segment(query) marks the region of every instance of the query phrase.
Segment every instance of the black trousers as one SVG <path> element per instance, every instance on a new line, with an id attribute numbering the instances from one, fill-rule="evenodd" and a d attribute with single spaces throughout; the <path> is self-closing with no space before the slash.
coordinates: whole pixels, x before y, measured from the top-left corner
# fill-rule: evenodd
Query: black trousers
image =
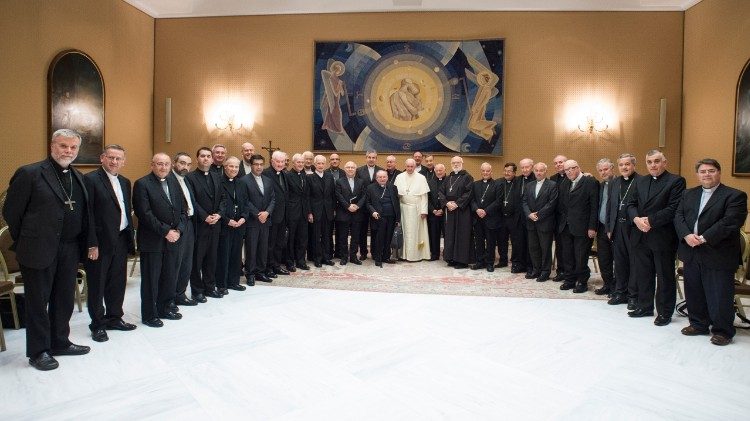
<path id="1" fill-rule="evenodd" d="M 549 276 L 551 272 L 551 260 L 552 256 L 551 249 L 552 247 L 553 231 L 528 230 L 528 246 L 532 264 L 532 273 L 539 274 L 539 276 Z"/>
<path id="2" fill-rule="evenodd" d="M 605 224 L 599 223 L 597 234 L 597 260 L 599 267 L 600 273 L 604 282 L 604 287 L 608 287 L 613 293 L 615 288 L 615 283 L 613 267 L 614 260 L 613 253 L 613 242 L 607 235 Z"/>
<path id="3" fill-rule="evenodd" d="M 238 285 L 241 271 L 242 247 L 246 229 L 244 225 L 237 228 L 230 227 L 226 225 L 222 225 L 219 237 L 217 252 L 216 279 L 215 288 L 227 288 L 228 285 Z M 212 292 L 213 288 L 206 290 L 206 292 Z"/>
<path id="4" fill-rule="evenodd" d="M 197 295 L 214 289 L 216 284 L 216 272 L 218 244 L 221 228 L 218 221 L 215 225 L 208 225 L 202 221 L 198 225 L 196 236 L 194 255 L 192 265 L 192 271 L 190 276 L 192 293 Z"/>
<path id="5" fill-rule="evenodd" d="M 432 214 L 428 216 L 428 234 L 431 253 L 431 258 L 437 260 L 440 256 L 440 251 L 441 237 L 444 236 L 445 230 L 445 216 L 439 217 Z"/>
<path id="6" fill-rule="evenodd" d="M 190 217 L 185 227 L 185 231 L 182 234 L 179 243 L 177 260 L 176 279 L 176 296 L 185 296 L 188 284 L 192 283 L 193 294 L 196 294 L 194 287 L 194 283 L 190 282 L 193 269 L 193 263 L 195 248 L 195 234 L 193 222 L 194 217 Z"/>
<path id="7" fill-rule="evenodd" d="M 127 279 L 128 231 L 122 231 L 119 236 L 112 250 L 99 249 L 99 258 L 94 261 L 87 259 L 85 263 L 88 285 L 87 307 L 91 320 L 89 327 L 92 331 L 105 328 L 108 322 L 121 319 L 124 314 L 123 305 Z"/>
<path id="8" fill-rule="evenodd" d="M 564 257 L 563 252 L 564 245 L 560 234 L 556 229 L 554 236 L 554 251 L 556 263 L 556 270 L 557 274 L 565 273 L 565 268 L 563 262 Z M 557 223 L 554 225 L 557 226 Z"/>
<path id="9" fill-rule="evenodd" d="M 41 269 L 36 269 L 20 266 L 21 272 L 24 279 L 26 335 L 26 357 L 34 358 L 44 351 L 64 348 L 70 345 L 69 337 L 70 331 L 69 322 L 73 311 L 77 268 L 80 256 L 79 244 L 75 242 L 60 242 L 58 245 L 51 244 L 56 255 L 49 267 Z"/>
<path id="10" fill-rule="evenodd" d="M 268 269 L 277 269 L 286 263 L 286 257 L 285 257 L 287 245 L 287 228 L 286 221 L 284 220 L 277 223 L 273 221 L 270 227 L 268 246 Z"/>
<path id="11" fill-rule="evenodd" d="M 267 220 L 265 224 L 250 225 L 246 228 L 245 237 L 245 265 L 244 270 L 246 276 L 267 272 L 267 268 L 266 264 L 268 255 L 268 238 L 270 230 L 270 221 Z M 230 281 L 229 285 L 237 285 L 239 282 L 231 283 Z"/>
<path id="12" fill-rule="evenodd" d="M 590 274 L 588 266 L 589 253 L 591 249 L 592 241 L 588 236 L 577 236 L 570 233 L 569 226 L 566 225 L 560 235 L 563 256 L 562 265 L 565 275 L 565 282 L 583 284 L 587 284 Z"/>
<path id="13" fill-rule="evenodd" d="M 524 218 L 519 219 L 513 215 L 504 215 L 502 224 L 497 242 L 497 247 L 499 255 L 499 263 L 506 264 L 510 262 L 512 267 L 529 271 L 532 270 L 533 266 L 529 252 L 528 237 Z M 508 259 L 508 244 L 509 240 L 512 247 L 510 259 Z"/>
<path id="14" fill-rule="evenodd" d="M 637 298 L 638 294 L 637 281 L 635 275 L 633 255 L 631 248 L 630 233 L 632 226 L 625 221 L 617 221 L 612 236 L 615 278 L 615 292 L 619 294 L 626 294 L 630 298 Z"/>
<path id="15" fill-rule="evenodd" d="M 391 258 L 391 248 L 390 246 L 396 224 L 395 215 L 388 216 L 380 215 L 379 219 L 374 221 L 374 240 L 371 247 L 373 257 L 375 261 L 381 262 Z"/>
<path id="16" fill-rule="evenodd" d="M 337 236 L 336 243 L 341 259 L 350 259 L 356 257 L 359 243 L 360 226 L 364 223 L 357 220 L 353 220 L 349 221 L 336 221 L 336 232 Z M 351 233 L 351 241 L 348 240 Z"/>
<path id="17" fill-rule="evenodd" d="M 169 246 L 165 244 L 162 252 L 144 252 L 140 253 L 141 283 L 141 315 L 144 322 L 160 316 L 168 311 L 170 304 L 174 301 L 176 288 L 179 251 L 179 244 Z"/>
<path id="18" fill-rule="evenodd" d="M 336 246 L 335 237 L 335 227 L 336 225 L 335 220 L 330 220 L 328 226 L 328 230 L 326 234 L 328 241 L 328 247 L 327 252 L 329 257 L 342 257 L 338 255 L 338 250 Z"/>
<path id="19" fill-rule="evenodd" d="M 313 224 L 311 224 L 313 229 L 312 232 L 313 237 L 312 240 L 313 249 L 307 253 L 312 255 L 312 260 L 319 265 L 324 260 L 331 260 L 332 256 L 330 240 L 330 227 L 333 225 L 331 221 L 324 217 L 315 219 Z"/>
<path id="20" fill-rule="evenodd" d="M 359 250 L 359 254 L 366 257 L 368 253 L 368 233 L 374 224 L 374 220 L 368 216 L 359 224 L 359 233 L 358 238 Z"/>
<path id="21" fill-rule="evenodd" d="M 492 229 L 488 228 L 486 222 L 483 220 L 475 217 L 473 225 L 474 235 L 474 244 L 476 263 L 480 265 L 494 265 L 495 257 L 495 249 L 500 229 Z M 506 245 L 506 253 L 507 251 L 507 243 Z"/>
<path id="22" fill-rule="evenodd" d="M 305 263 L 305 255 L 307 247 L 307 236 L 308 224 L 306 216 L 298 219 L 288 221 L 288 228 L 287 257 L 286 262 L 288 266 L 293 266 L 295 263 L 301 265 Z"/>
<path id="23" fill-rule="evenodd" d="M 639 242 L 633 245 L 634 265 L 638 291 L 638 308 L 649 311 L 654 309 L 654 303 L 656 303 L 656 310 L 659 315 L 669 317 L 673 314 L 676 302 L 675 258 L 677 253 L 674 249 L 662 250 L 652 250 L 645 244 Z"/>
<path id="24" fill-rule="evenodd" d="M 734 325 L 734 271 L 712 269 L 694 260 L 684 264 L 684 282 L 688 313 L 690 324 L 697 329 L 706 330 L 710 327 L 712 333 L 732 338 L 736 332 Z"/>

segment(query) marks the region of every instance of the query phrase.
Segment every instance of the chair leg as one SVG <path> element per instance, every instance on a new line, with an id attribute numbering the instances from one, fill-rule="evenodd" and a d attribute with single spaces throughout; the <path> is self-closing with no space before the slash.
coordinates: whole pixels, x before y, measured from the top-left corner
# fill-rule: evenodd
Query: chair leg
<path id="1" fill-rule="evenodd" d="M 81 291 L 80 293 L 78 281 L 76 278 L 75 291 L 75 299 L 78 309 L 79 312 L 82 312 Z"/>
<path id="2" fill-rule="evenodd" d="M 6 351 L 6 344 L 4 336 L 4 331 L 1 318 L 0 319 L 0 352 Z"/>
<path id="3" fill-rule="evenodd" d="M 735 305 L 738 312 L 742 317 L 746 319 L 748 318 L 746 313 L 745 312 L 744 307 L 742 303 L 741 298 L 740 296 L 735 295 Z"/>
<path id="4" fill-rule="evenodd" d="M 133 259 L 129 276 L 132 277 L 134 273 L 134 271 L 138 262 L 139 258 L 138 256 L 135 256 Z"/>
<path id="5" fill-rule="evenodd" d="M 20 324 L 16 301 L 15 293 L 11 291 L 9 298 L 10 298 L 11 308 L 13 316 L 14 323 L 14 327 L 16 330 L 20 329 Z"/>

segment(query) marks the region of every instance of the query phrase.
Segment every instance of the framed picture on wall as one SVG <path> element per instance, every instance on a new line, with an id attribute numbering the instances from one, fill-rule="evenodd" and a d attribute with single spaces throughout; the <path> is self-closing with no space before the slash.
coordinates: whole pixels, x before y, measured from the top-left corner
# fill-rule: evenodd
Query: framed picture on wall
<path id="1" fill-rule="evenodd" d="M 74 50 L 67 50 L 60 53 L 55 57 L 50 65 L 48 73 L 48 142 L 55 131 L 62 128 L 73 129 L 81 135 L 82 141 L 78 156 L 74 163 L 86 165 L 95 165 L 100 164 L 100 155 L 103 151 L 104 141 L 104 85 L 100 70 L 92 58 L 82 51 Z"/>
<path id="2" fill-rule="evenodd" d="M 750 59 L 741 71 L 737 86 L 736 104 L 735 131 L 733 157 L 733 175 L 738 176 L 750 176 L 750 71 L 747 70 L 750 66 Z"/>
<path id="3" fill-rule="evenodd" d="M 486 39 L 482 40 L 443 41 L 343 41 L 315 43 L 313 123 L 313 149 L 319 151 L 353 152 L 373 149 L 379 152 L 424 152 L 454 154 L 502 155 L 504 120 L 504 39 Z"/>

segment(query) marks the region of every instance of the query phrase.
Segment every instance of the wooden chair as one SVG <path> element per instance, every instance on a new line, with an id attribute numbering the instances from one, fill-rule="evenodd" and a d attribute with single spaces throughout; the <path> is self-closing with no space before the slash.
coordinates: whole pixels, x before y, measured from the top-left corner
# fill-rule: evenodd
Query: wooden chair
<path id="1" fill-rule="evenodd" d="M 594 271 L 595 273 L 599 273 L 598 258 L 597 238 L 595 237 L 593 240 L 591 249 L 589 251 L 589 260 L 593 261 Z"/>
<path id="2" fill-rule="evenodd" d="M 14 289 L 16 285 L 14 281 L 15 275 L 19 270 L 18 264 L 15 260 L 15 253 L 12 253 L 8 248 L 12 242 L 7 226 L 0 229 L 0 269 L 3 273 L 3 278 L 0 282 L 0 298 L 4 299 L 7 298 L 10 302 L 15 329 L 19 329 L 20 325 Z M 0 351 L 5 351 L 6 349 L 2 320 L 0 320 Z"/>
<path id="3" fill-rule="evenodd" d="M 735 304 L 738 314 L 746 321 L 748 317 L 744 309 L 750 307 L 748 303 L 743 304 L 742 299 L 750 300 L 750 275 L 749 271 L 750 261 L 750 235 L 741 230 L 742 242 L 742 265 L 740 265 L 735 275 Z"/>
<path id="4" fill-rule="evenodd" d="M 87 301 L 88 290 L 87 275 L 85 270 L 82 265 L 79 265 L 78 271 L 76 276 L 75 293 L 75 301 L 79 312 L 82 312 L 82 308 L 83 304 Z"/>
<path id="5" fill-rule="evenodd" d="M 137 245 L 137 237 L 138 221 L 136 216 L 131 212 L 133 224 L 133 231 L 134 241 L 136 242 L 135 247 L 135 254 L 128 259 L 132 261 L 130 270 L 129 277 L 133 276 L 136 266 L 139 261 L 139 253 Z"/>

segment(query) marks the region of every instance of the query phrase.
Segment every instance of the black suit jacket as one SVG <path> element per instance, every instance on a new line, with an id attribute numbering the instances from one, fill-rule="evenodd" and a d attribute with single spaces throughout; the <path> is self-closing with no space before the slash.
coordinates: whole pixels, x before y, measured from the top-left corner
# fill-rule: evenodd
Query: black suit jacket
<path id="1" fill-rule="evenodd" d="M 310 188 L 310 208 L 315 221 L 321 220 L 324 218 L 329 221 L 333 221 L 336 203 L 335 194 L 335 183 L 333 177 L 330 172 L 326 171 L 321 178 L 317 173 L 307 175 Z"/>
<path id="2" fill-rule="evenodd" d="M 382 216 L 383 212 L 383 207 L 379 197 L 383 194 L 383 188 L 378 183 L 374 183 L 367 186 L 366 193 L 366 206 L 370 217 L 372 213 L 377 212 Z M 395 216 L 395 221 L 400 223 L 400 206 L 398 194 L 398 189 L 391 183 L 386 183 L 386 188 L 389 192 Z"/>
<path id="3" fill-rule="evenodd" d="M 526 219 L 526 229 L 533 231 L 538 230 L 544 232 L 552 232 L 555 228 L 555 215 L 559 190 L 557 184 L 549 179 L 545 179 L 539 191 L 539 193 L 535 198 L 536 181 L 526 184 L 522 200 L 522 205 L 524 216 Z M 532 212 L 537 212 L 538 221 L 533 221 L 527 218 Z"/>
<path id="4" fill-rule="evenodd" d="M 96 239 L 96 243 L 99 248 L 100 254 L 111 254 L 119 241 L 121 216 L 123 211 L 127 219 L 127 226 L 124 231 L 128 244 L 128 250 L 131 254 L 135 252 L 133 233 L 133 226 L 131 214 L 131 184 L 130 180 L 121 175 L 116 176 L 122 191 L 125 209 L 121 209 L 115 191 L 105 170 L 99 166 L 97 170 L 90 172 L 83 177 L 93 211 Z"/>
<path id="5" fill-rule="evenodd" d="M 207 184 L 204 180 L 205 176 L 203 171 L 197 169 L 185 175 L 185 180 L 191 185 L 194 202 L 194 211 L 199 223 L 205 224 L 205 220 L 209 215 L 217 213 L 221 214 L 223 211 L 221 207 L 221 174 L 216 172 L 208 171 L 208 175 L 211 181 Z M 215 224 L 209 227 L 218 228 L 219 224 Z"/>
<path id="6" fill-rule="evenodd" d="M 388 175 L 388 182 L 389 184 L 393 184 L 395 180 L 396 176 L 403 172 L 402 171 L 395 169 L 394 170 L 392 173 L 388 173 L 386 169 L 386 171 Z"/>
<path id="7" fill-rule="evenodd" d="M 632 226 L 633 223 L 631 219 L 627 218 L 626 222 L 619 222 L 617 219 L 620 206 L 622 201 L 623 209 L 627 212 L 626 205 L 633 197 L 635 191 L 634 184 L 631 184 L 624 197 L 620 198 L 622 182 L 624 181 L 622 176 L 617 176 L 610 182 L 609 201 L 609 207 L 607 215 L 607 232 L 610 233 L 614 232 L 615 226 L 618 223 L 624 223 Z M 639 176 L 636 172 L 631 175 L 632 180 L 631 183 L 634 183 Z"/>
<path id="8" fill-rule="evenodd" d="M 488 229 L 495 229 L 500 228 L 502 220 L 502 215 L 500 211 L 502 202 L 497 192 L 497 185 L 495 180 L 490 179 L 486 184 L 481 179 L 474 182 L 472 187 L 473 191 L 471 205 L 472 215 L 476 220 L 480 220 L 476 213 L 477 209 L 484 209 L 487 213 L 485 217 L 481 219 L 483 221 Z"/>
<path id="9" fill-rule="evenodd" d="M 270 213 L 269 218 L 264 225 L 270 226 L 273 222 L 272 216 L 275 210 L 275 197 L 274 184 L 272 180 L 265 176 L 261 175 L 264 190 L 262 194 L 253 174 L 243 177 L 237 177 L 238 187 L 240 186 L 246 190 L 245 194 L 248 199 L 246 205 L 248 210 L 246 219 L 248 227 L 256 227 L 262 225 L 258 219 L 258 214 L 262 211 L 266 211 Z"/>
<path id="10" fill-rule="evenodd" d="M 348 178 L 344 177 L 339 179 L 336 183 L 335 187 L 335 191 L 337 202 L 336 221 L 363 220 L 366 214 L 363 209 L 366 203 L 366 199 L 365 182 L 358 178 L 354 177 L 354 190 L 351 189 L 348 182 Z M 356 204 L 360 210 L 354 213 L 348 211 L 349 204 Z"/>
<path id="11" fill-rule="evenodd" d="M 185 197 L 175 176 L 170 173 L 166 178 L 170 195 L 169 200 L 161 187 L 160 181 L 152 172 L 135 182 L 133 190 L 133 207 L 139 224 L 137 232 L 138 247 L 140 252 L 161 252 L 166 249 L 177 248 L 180 242 L 170 243 L 165 238 L 170 229 L 176 229 L 182 233 L 185 229 L 187 221 Z"/>
<path id="12" fill-rule="evenodd" d="M 653 250 L 674 250 L 677 246 L 677 237 L 674 225 L 675 213 L 684 192 L 686 183 L 683 177 L 665 171 L 654 185 L 650 187 L 653 177 L 649 175 L 640 177 L 634 181 L 635 185 L 631 188 L 635 190 L 632 199 L 627 203 L 628 218 L 631 222 L 636 217 L 648 216 L 651 228 L 647 234 L 636 228 L 631 231 L 631 241 L 634 245 L 643 240 L 646 245 Z"/>
<path id="13" fill-rule="evenodd" d="M 221 222 L 221 226 L 227 226 L 230 220 L 238 221 L 243 218 L 245 219 L 247 224 L 250 218 L 249 213 L 249 188 L 240 180 L 244 180 L 248 177 L 237 177 L 231 181 L 225 176 L 222 176 L 221 185 L 221 199 L 223 212 Z M 235 185 L 234 191 L 232 193 L 231 184 Z M 236 214 L 234 207 L 237 206 Z"/>
<path id="14" fill-rule="evenodd" d="M 359 179 L 363 180 L 365 187 L 370 184 L 376 182 L 375 177 L 378 171 L 382 170 L 384 169 L 376 165 L 375 164 L 372 178 L 370 178 L 368 168 L 366 164 L 362 166 L 358 167 L 355 174 L 355 178 L 359 178 Z"/>
<path id="15" fill-rule="evenodd" d="M 443 217 L 438 217 L 433 214 L 433 211 L 442 209 L 438 195 L 441 187 L 445 179 L 445 177 L 441 180 L 436 177 L 431 178 L 433 179 L 428 179 L 428 185 L 430 189 L 428 196 L 428 211 L 429 217 L 440 218 Z"/>
<path id="16" fill-rule="evenodd" d="M 300 174 L 295 171 L 289 171 L 286 175 L 287 186 L 288 190 L 286 198 L 286 217 L 288 221 L 303 219 L 307 220 L 307 217 L 310 212 L 310 185 L 307 179 L 307 175 L 303 170 Z"/>
<path id="17" fill-rule="evenodd" d="M 557 228 L 558 232 L 562 232 L 567 224 L 569 227 L 570 233 L 576 236 L 587 236 L 589 229 L 596 230 L 598 227 L 598 220 L 599 182 L 592 177 L 588 176 L 582 176 L 576 184 L 574 189 L 570 191 L 572 181 L 567 178 L 561 182 L 558 188 L 557 219 Z"/>
<path id="18" fill-rule="evenodd" d="M 8 225 L 18 263 L 29 268 L 40 269 L 47 267 L 52 263 L 57 253 L 50 250 L 50 246 L 57 244 L 62 231 L 65 212 L 65 196 L 56 175 L 51 159 L 45 160 L 20 167 L 11 178 L 3 210 L 3 215 Z M 82 261 L 87 257 L 86 248 L 95 246 L 96 242 L 93 224 L 88 222 L 93 220 L 87 190 L 83 187 L 83 194 L 87 203 L 83 215 L 82 228 L 79 240 Z M 82 174 L 70 165 L 73 176 L 77 179 L 80 186 L 85 186 Z"/>
<path id="19" fill-rule="evenodd" d="M 345 178 L 346 174 L 344 170 L 340 168 L 330 168 L 329 166 L 329 168 L 325 170 L 325 173 L 331 174 L 334 180 L 334 184 L 339 178 Z"/>
<path id="20" fill-rule="evenodd" d="M 687 263 L 696 260 L 707 267 L 714 269 L 733 271 L 741 264 L 741 240 L 740 229 L 744 223 L 747 215 L 747 194 L 742 191 L 720 184 L 705 205 L 703 211 L 698 215 L 699 206 L 702 194 L 702 187 L 700 186 L 685 191 L 676 211 L 674 225 L 679 239 L 678 254 L 679 259 Z M 692 234 L 697 219 L 698 221 L 698 234 L 704 237 L 706 243 L 693 247 L 688 246 L 684 239 L 688 234 Z"/>
<path id="21" fill-rule="evenodd" d="M 273 182 L 275 201 L 275 207 L 272 216 L 272 220 L 273 224 L 280 224 L 284 222 L 286 217 L 286 190 L 283 189 L 280 183 L 279 177 L 273 167 L 267 167 L 262 173 L 262 175 L 266 176 Z M 281 177 L 286 184 L 286 170 L 281 170 Z"/>

